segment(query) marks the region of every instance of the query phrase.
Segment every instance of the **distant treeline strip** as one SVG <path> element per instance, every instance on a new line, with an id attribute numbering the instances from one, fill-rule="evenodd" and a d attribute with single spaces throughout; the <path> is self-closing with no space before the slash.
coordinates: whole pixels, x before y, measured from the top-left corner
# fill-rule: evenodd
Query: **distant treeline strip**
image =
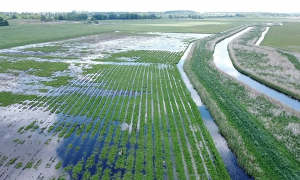
<path id="1" fill-rule="evenodd" d="M 41 21 L 61 20 L 70 21 L 76 21 L 95 20 L 117 20 L 136 19 L 158 19 L 161 17 L 158 17 L 154 14 L 146 14 L 126 13 L 103 13 L 95 14 L 91 17 L 86 14 L 68 13 L 64 14 L 54 14 L 49 15 L 45 14 L 46 15 L 41 15 Z"/>

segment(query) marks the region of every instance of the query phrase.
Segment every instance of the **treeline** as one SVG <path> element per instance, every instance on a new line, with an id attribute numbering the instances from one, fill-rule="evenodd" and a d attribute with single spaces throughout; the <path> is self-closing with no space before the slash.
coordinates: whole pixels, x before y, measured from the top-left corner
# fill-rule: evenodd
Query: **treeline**
<path id="1" fill-rule="evenodd" d="M 63 14 L 53 14 L 47 13 L 49 14 L 42 14 L 41 17 L 41 21 L 48 21 L 57 20 L 74 21 L 83 21 L 87 20 L 89 16 L 86 14 L 69 13 Z"/>
<path id="2" fill-rule="evenodd" d="M 162 17 L 158 17 L 154 14 L 147 14 L 127 13 L 101 13 L 97 14 L 93 13 L 78 13 L 72 12 L 70 13 L 65 13 L 61 14 L 55 13 L 51 13 L 41 14 L 41 21 L 63 20 L 68 21 L 84 21 L 89 20 L 87 21 L 107 20 L 115 20 L 144 19 L 158 19 Z"/>
<path id="3" fill-rule="evenodd" d="M 120 14 L 114 13 L 110 13 L 112 14 L 97 14 L 93 15 L 93 18 L 97 20 L 110 20 L 117 19 L 121 20 L 132 19 L 160 19 L 154 14 L 144 14 L 128 13 L 124 13 Z"/>

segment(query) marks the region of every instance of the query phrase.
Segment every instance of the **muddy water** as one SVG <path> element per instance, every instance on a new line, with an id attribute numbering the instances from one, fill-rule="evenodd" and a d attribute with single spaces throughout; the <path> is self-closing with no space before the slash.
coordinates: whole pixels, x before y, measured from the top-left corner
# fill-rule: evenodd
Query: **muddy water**
<path id="1" fill-rule="evenodd" d="M 216 147 L 221 156 L 223 161 L 224 161 L 226 168 L 232 180 L 237 180 L 244 179 L 242 180 L 252 179 L 252 178 L 248 176 L 244 170 L 237 164 L 237 158 L 234 153 L 230 150 L 225 139 L 223 138 L 219 132 L 218 126 L 216 124 L 206 107 L 202 102 L 200 97 L 194 88 L 183 69 L 183 65 L 192 46 L 192 44 L 191 44 L 186 51 L 179 62 L 177 66 L 180 72 L 184 82 L 188 89 L 191 94 L 191 96 L 194 101 L 197 105 L 201 114 L 201 116 L 211 136 L 212 137 Z"/>
<path id="2" fill-rule="evenodd" d="M 262 35 L 259 39 L 255 44 L 256 46 L 260 45 L 260 44 L 263 40 L 266 34 L 270 28 L 271 27 L 266 27 L 266 29 L 262 34 Z"/>
<path id="3" fill-rule="evenodd" d="M 297 100 L 293 99 L 288 96 L 284 94 L 274 90 L 254 80 L 249 77 L 242 74 L 235 69 L 232 63 L 227 50 L 227 47 L 230 41 L 242 34 L 250 30 L 252 28 L 250 27 L 246 29 L 222 41 L 216 45 L 214 55 L 213 53 L 214 58 L 214 62 L 219 69 L 231 76 L 255 89 L 260 92 L 265 94 L 270 97 L 277 100 L 286 105 L 296 110 L 300 111 L 300 102 Z"/>

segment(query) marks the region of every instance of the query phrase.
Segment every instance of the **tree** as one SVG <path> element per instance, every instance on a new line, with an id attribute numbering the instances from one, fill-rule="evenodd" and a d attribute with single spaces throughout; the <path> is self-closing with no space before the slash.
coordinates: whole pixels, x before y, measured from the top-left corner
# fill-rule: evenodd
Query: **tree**
<path id="1" fill-rule="evenodd" d="M 168 16 L 170 17 L 168 18 L 173 19 L 173 16 L 171 15 Z"/>
<path id="2" fill-rule="evenodd" d="M 7 20 L 6 20 L 2 17 L 0 17 L 0 26 L 8 26 L 9 24 Z"/>

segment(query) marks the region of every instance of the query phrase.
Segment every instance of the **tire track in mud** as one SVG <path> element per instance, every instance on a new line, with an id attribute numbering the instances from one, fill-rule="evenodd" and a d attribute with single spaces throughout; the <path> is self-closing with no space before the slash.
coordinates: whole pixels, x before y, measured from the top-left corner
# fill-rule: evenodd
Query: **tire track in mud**
<path id="1" fill-rule="evenodd" d="M 178 144 L 180 149 L 180 153 L 181 155 L 182 161 L 184 168 L 185 175 L 186 179 L 189 179 L 189 176 L 186 162 L 183 151 L 182 144 L 178 129 L 176 121 L 175 115 L 171 101 L 171 100 L 168 89 L 172 89 L 172 85 L 170 84 L 169 83 L 170 88 L 167 88 L 167 94 L 168 100 L 170 107 L 173 118 L 173 124 L 174 122 L 177 138 Z M 163 72 L 165 81 L 166 81 L 166 76 L 164 70 Z M 166 86 L 169 86 L 166 84 L 169 84 L 165 82 Z"/>
<path id="2" fill-rule="evenodd" d="M 165 97 L 163 91 L 163 87 L 162 89 L 163 85 L 161 79 L 162 79 L 160 70 L 159 68 L 160 85 L 162 86 L 160 86 L 162 98 L 163 103 L 163 107 L 165 115 L 166 123 L 167 130 L 169 143 L 172 162 L 173 176 L 174 179 L 176 180 L 178 179 L 176 171 L 176 166 L 174 154 L 174 150 L 173 146 L 172 139 L 170 132 L 169 122 L 166 108 Z"/>
<path id="3" fill-rule="evenodd" d="M 165 164 L 166 157 L 165 152 L 166 151 L 165 148 L 164 135 L 162 125 L 162 121 L 161 123 L 162 119 L 161 110 L 159 99 L 160 101 L 159 94 L 158 82 L 157 79 L 160 78 L 157 74 L 157 69 L 160 67 L 156 66 L 155 69 L 155 74 L 154 72 L 155 76 L 156 91 L 157 107 L 159 123 L 159 130 L 158 132 L 160 135 L 162 146 L 162 159 L 163 163 L 162 167 L 164 170 L 164 176 L 163 174 L 164 179 L 168 179 L 167 170 L 167 168 Z"/>
<path id="4" fill-rule="evenodd" d="M 186 127 L 184 125 L 183 120 L 178 104 L 177 99 L 174 97 L 176 97 L 174 93 L 174 92 L 176 90 L 170 92 L 173 94 L 173 95 L 176 108 L 178 112 L 181 125 L 184 132 L 184 137 L 186 141 L 188 150 L 189 152 L 190 157 L 192 162 L 193 168 L 195 174 L 194 174 L 196 179 L 200 179 L 196 165 L 195 160 L 193 156 L 192 150 L 191 149 L 191 145 L 189 141 L 188 137 L 186 133 Z M 167 74 L 170 85 L 171 83 L 171 81 L 170 76 L 168 71 L 167 70 Z M 175 88 L 176 87 L 171 87 L 171 89 L 175 89 Z"/>
<path id="5" fill-rule="evenodd" d="M 202 141 L 203 142 L 207 152 L 208 152 L 209 156 L 212 161 L 215 168 L 216 168 L 214 162 L 214 158 L 210 151 L 210 149 L 208 148 L 206 140 L 205 140 L 201 129 L 199 125 L 200 124 L 196 124 L 196 126 L 200 134 Z M 181 81 L 177 84 L 179 84 L 181 91 L 184 96 L 185 100 L 185 102 L 187 102 L 191 113 L 193 116 L 194 119 L 195 117 L 195 116 L 194 112 L 191 107 L 191 105 L 188 99 L 187 100 L 187 96 L 189 96 L 188 92 L 183 89 Z"/>
<path id="6" fill-rule="evenodd" d="M 133 99 L 134 102 L 133 108 L 131 114 L 130 121 L 129 127 L 128 132 L 129 130 L 127 141 L 125 147 L 126 145 L 126 149 L 124 155 L 125 155 L 124 160 L 124 164 L 122 165 L 126 166 L 128 163 L 128 157 L 131 156 L 132 151 L 135 151 L 131 149 L 136 147 L 130 143 L 131 136 L 134 137 L 134 134 L 131 133 L 136 132 L 136 130 L 133 131 L 132 129 L 133 125 L 133 119 L 135 111 L 136 103 L 136 97 L 138 96 L 135 96 L 134 99 L 132 98 L 130 98 L 127 105 L 125 116 L 125 121 L 127 118 L 127 113 L 130 106 L 130 103 L 131 99 Z M 140 75 L 135 74 L 131 89 L 131 94 L 133 90 L 135 84 L 139 85 L 139 82 L 140 78 L 138 78 L 137 83 L 136 81 L 136 77 L 141 77 L 142 69 L 140 69 L 139 74 Z M 124 176 L 124 175 L 126 171 L 125 171 L 121 173 L 121 177 Z M 131 172 L 132 173 L 133 173 L 132 169 Z M 137 87 L 136 92 L 138 89 Z M 131 170 L 126 170 L 129 171 Z"/>
<path id="7" fill-rule="evenodd" d="M 153 95 L 154 97 L 153 88 L 153 69 L 151 72 L 151 77 L 150 81 L 151 87 L 151 94 L 150 92 L 151 96 L 151 122 L 152 138 L 152 147 L 153 159 L 152 157 L 153 171 L 154 179 L 156 179 L 156 163 L 155 165 L 156 161 L 156 158 L 154 153 L 155 151 L 155 146 L 156 146 L 155 142 L 155 138 L 154 121 L 154 110 L 155 112 L 154 104 L 154 100 L 152 99 L 154 99 Z"/>
<path id="8" fill-rule="evenodd" d="M 193 137 L 196 144 L 197 149 L 201 158 L 202 164 L 205 170 L 206 175 L 208 179 L 212 179 L 210 177 L 209 171 L 208 173 L 207 167 L 205 163 L 205 161 L 201 152 L 200 145 L 198 139 L 196 137 L 194 130 L 192 130 L 193 126 L 191 122 L 191 120 L 189 116 L 183 101 L 182 100 L 182 99 L 178 90 L 179 89 L 176 82 L 175 78 L 172 74 L 173 81 L 175 85 L 176 88 L 175 88 L 177 92 L 181 103 L 185 113 L 190 126 Z M 200 178 L 199 175 L 197 178 L 201 179 Z M 188 102 L 187 100 L 186 102 Z M 200 142 L 202 142 L 201 140 Z"/>
<path id="9" fill-rule="evenodd" d="M 143 170 L 143 174 L 146 174 L 146 160 L 147 144 L 147 126 L 148 110 L 148 97 L 149 91 L 148 93 L 149 85 L 149 80 L 150 66 L 148 67 L 147 78 L 146 83 L 147 91 L 145 101 L 146 101 L 145 104 L 145 114 L 144 131 L 144 156 L 143 163 L 144 161 L 144 166 L 142 172 Z"/>
<path id="10" fill-rule="evenodd" d="M 135 139 L 136 139 L 134 146 L 135 147 L 134 152 L 134 158 L 133 167 L 132 174 L 133 174 L 139 178 L 140 173 L 142 173 L 142 170 L 137 172 L 137 166 L 137 161 L 139 161 L 139 159 L 137 159 L 139 155 L 137 155 L 137 151 L 142 147 L 139 146 L 140 134 L 141 134 L 140 129 L 140 123 L 142 110 L 143 92 L 144 83 L 146 68 L 144 68 L 143 76 L 142 77 L 142 81 L 140 85 L 138 82 L 138 84 L 140 87 L 141 96 L 140 97 L 139 107 L 138 114 L 138 118 L 136 126 L 136 135 Z M 138 166 L 142 165 L 140 164 Z M 138 167 L 140 168 L 142 167 Z M 138 172 L 139 174 L 137 174 Z M 149 71 L 149 68 L 148 69 Z"/>

